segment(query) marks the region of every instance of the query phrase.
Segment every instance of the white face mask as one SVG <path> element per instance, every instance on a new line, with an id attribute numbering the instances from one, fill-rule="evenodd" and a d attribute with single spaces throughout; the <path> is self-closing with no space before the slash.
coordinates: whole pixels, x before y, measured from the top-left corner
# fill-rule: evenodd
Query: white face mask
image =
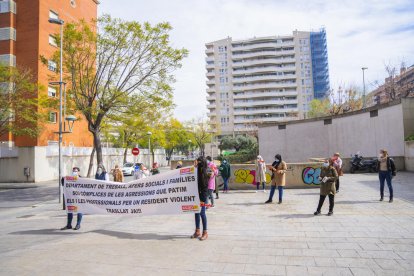
<path id="1" fill-rule="evenodd" d="M 100 167 L 97 171 L 98 174 L 102 174 L 103 171 Z"/>
<path id="2" fill-rule="evenodd" d="M 72 176 L 78 176 L 78 172 L 77 171 L 73 171 L 72 174 Z"/>
<path id="3" fill-rule="evenodd" d="M 323 167 L 328 167 L 329 165 L 329 163 L 325 162 L 324 164 L 323 162 Z"/>
<path id="4" fill-rule="evenodd" d="M 276 162 L 280 162 L 280 159 L 275 159 Z"/>

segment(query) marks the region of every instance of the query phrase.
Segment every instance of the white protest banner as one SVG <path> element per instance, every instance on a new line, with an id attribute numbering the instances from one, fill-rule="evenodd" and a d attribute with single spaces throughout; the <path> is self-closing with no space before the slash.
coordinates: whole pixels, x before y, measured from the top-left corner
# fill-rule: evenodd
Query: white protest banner
<path id="1" fill-rule="evenodd" d="M 167 214 L 177 214 L 200 211 L 200 202 L 198 194 L 197 175 L 196 171 L 194 167 L 187 167 L 155 175 L 144 179 L 132 181 L 127 183 L 109 182 L 85 178 L 71 177 L 65 177 L 64 186 L 65 201 L 68 212 L 92 214 L 158 215 Z"/>

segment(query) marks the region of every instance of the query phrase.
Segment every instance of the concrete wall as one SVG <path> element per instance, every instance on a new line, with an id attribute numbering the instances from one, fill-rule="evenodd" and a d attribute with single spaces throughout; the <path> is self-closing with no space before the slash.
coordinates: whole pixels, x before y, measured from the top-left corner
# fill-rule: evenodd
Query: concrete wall
<path id="1" fill-rule="evenodd" d="M 50 147 L 18 147 L 18 152 L 17 157 L 0 158 L 0 182 L 38 182 L 58 179 L 58 156 L 55 151 L 50 151 Z M 91 147 L 89 151 L 85 151 L 85 154 L 73 154 L 69 155 L 63 154 L 63 175 L 69 174 L 74 166 L 80 167 L 81 175 L 85 176 L 88 171 Z M 113 150 L 109 149 L 107 154 L 103 154 L 103 161 L 105 168 L 109 171 L 117 164 L 122 166 L 123 162 L 123 149 Z M 136 157 L 132 156 L 129 150 L 127 157 L 127 162 L 141 162 L 150 168 L 148 150 L 141 150 L 141 154 Z M 154 158 L 161 166 L 167 166 L 164 151 L 156 151 Z M 26 177 L 23 172 L 25 167 L 30 167 L 30 177 Z M 91 171 L 94 173 L 97 167 L 95 154 L 93 170 Z"/>
<path id="2" fill-rule="evenodd" d="M 411 135 L 414 135 L 414 99 L 412 98 L 405 98 L 407 99 L 402 99 L 403 117 L 404 127 L 404 137 L 407 137 Z"/>
<path id="3" fill-rule="evenodd" d="M 312 157 L 329 157 L 335 152 L 340 152 L 346 161 L 353 154 L 359 152 L 366 157 L 377 157 L 380 148 L 386 148 L 390 155 L 397 159 L 404 159 L 404 135 L 405 129 L 404 125 L 402 104 L 397 102 L 378 107 L 371 108 L 366 111 L 355 112 L 334 117 L 328 117 L 317 119 L 311 119 L 286 123 L 286 129 L 279 129 L 278 125 L 266 126 L 259 127 L 259 151 L 266 161 L 270 162 L 276 153 L 280 153 L 285 161 L 290 162 L 301 162 L 307 160 Z M 378 110 L 378 117 L 370 117 L 370 111 Z M 331 119 L 333 123 L 325 125 L 323 119 Z M 404 170 L 404 162 L 399 162 L 403 164 L 399 168 Z M 411 100 L 410 107 L 414 99 L 406 99 Z"/>
<path id="4" fill-rule="evenodd" d="M 414 171 L 414 141 L 406 141 L 405 144 L 405 166 L 406 170 L 410 171 Z"/>

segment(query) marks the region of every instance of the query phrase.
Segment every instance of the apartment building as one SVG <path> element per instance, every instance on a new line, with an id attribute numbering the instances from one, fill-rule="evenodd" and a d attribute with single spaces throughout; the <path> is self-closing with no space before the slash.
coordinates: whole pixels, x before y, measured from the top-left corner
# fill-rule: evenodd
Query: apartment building
<path id="1" fill-rule="evenodd" d="M 59 87 L 49 85 L 49 81 L 59 81 L 58 64 L 50 59 L 46 65 L 41 62 L 40 57 L 50 58 L 58 48 L 54 35 L 60 31 L 60 26 L 48 22 L 49 18 L 60 18 L 66 23 L 84 19 L 88 21 L 96 19 L 98 1 L 94 0 L 39 0 L 35 1 L 19 0 L 0 0 L 0 62 L 8 65 L 29 68 L 37 82 L 45 87 L 45 91 L 37 93 L 47 93 L 49 97 L 59 97 Z M 10 134 L 6 137 L 2 137 L 1 141 L 20 147 L 48 146 L 46 145 L 58 143 L 58 124 L 59 110 L 49 112 L 49 122 L 43 125 L 43 132 L 37 137 L 28 137 L 22 136 L 14 137 Z M 93 140 L 87 129 L 87 124 L 80 114 L 75 114 L 78 118 L 72 133 L 63 135 L 63 145 L 84 146 L 93 146 Z"/>
<path id="2" fill-rule="evenodd" d="M 311 100 L 325 97 L 329 90 L 329 77 L 327 51 L 326 34 L 325 29 L 315 32 L 294 31 L 292 35 L 280 36 L 258 37 L 245 40 L 234 40 L 230 37 L 206 44 L 206 65 L 208 113 L 209 120 L 213 127 L 223 135 L 255 131 L 259 124 L 301 119 L 305 118 Z"/>

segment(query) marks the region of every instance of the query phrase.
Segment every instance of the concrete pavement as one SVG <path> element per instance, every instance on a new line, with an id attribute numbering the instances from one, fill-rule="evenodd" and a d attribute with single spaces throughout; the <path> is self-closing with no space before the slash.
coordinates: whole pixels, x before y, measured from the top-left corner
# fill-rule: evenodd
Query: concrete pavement
<path id="1" fill-rule="evenodd" d="M 82 275 L 221 275 L 226 274 L 247 275 L 414 275 L 414 173 L 399 172 L 394 181 L 395 196 L 394 203 L 379 202 L 379 186 L 376 174 L 345 175 L 341 180 L 341 191 L 336 197 L 334 216 L 313 216 L 319 197 L 318 189 L 294 190 L 285 190 L 284 204 L 263 204 L 269 194 L 250 191 L 232 191 L 227 194 L 221 194 L 215 208 L 208 210 L 209 240 L 202 242 L 189 239 L 194 229 L 194 215 L 140 217 L 134 219 L 123 217 L 90 215 L 85 216 L 80 231 L 59 231 L 65 224 L 66 215 L 54 199 L 26 207 L 0 208 L 0 217 L 2 224 L 0 231 L 0 275 L 63 275 L 68 273 Z M 327 213 L 328 201 L 323 208 L 323 214 Z"/>

